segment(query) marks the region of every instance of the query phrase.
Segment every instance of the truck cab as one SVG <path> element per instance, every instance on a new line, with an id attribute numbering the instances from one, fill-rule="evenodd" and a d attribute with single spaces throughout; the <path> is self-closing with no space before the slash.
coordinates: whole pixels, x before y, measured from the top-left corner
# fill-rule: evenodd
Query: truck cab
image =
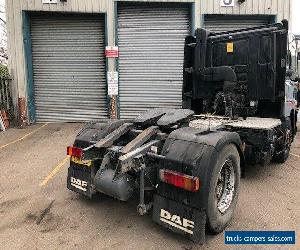
<path id="1" fill-rule="evenodd" d="M 184 77 L 183 92 L 183 107 L 194 110 L 198 114 L 210 114 L 227 117 L 232 119 L 265 118 L 281 121 L 282 129 L 286 131 L 285 139 L 275 145 L 274 154 L 269 152 L 267 158 L 280 158 L 281 163 L 287 159 L 289 148 L 297 130 L 297 120 L 296 83 L 291 79 L 286 79 L 291 70 L 291 59 L 288 41 L 288 22 L 284 19 L 281 23 L 234 31 L 214 33 L 203 29 L 197 29 L 195 36 L 186 37 L 185 46 Z M 261 150 L 254 150 L 252 158 Z"/>

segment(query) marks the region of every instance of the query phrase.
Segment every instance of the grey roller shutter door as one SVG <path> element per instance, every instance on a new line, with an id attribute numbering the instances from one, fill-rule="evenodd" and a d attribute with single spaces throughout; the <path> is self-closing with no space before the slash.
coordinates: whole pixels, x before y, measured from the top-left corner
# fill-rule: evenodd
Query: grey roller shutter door
<path id="1" fill-rule="evenodd" d="M 33 67 L 33 76 L 35 96 L 36 116 L 37 122 L 78 121 L 84 121 L 107 118 L 106 91 L 105 63 L 104 50 L 105 45 L 104 20 L 102 16 L 57 15 L 44 15 L 32 17 L 31 22 L 32 57 Z"/>
<path id="2" fill-rule="evenodd" d="M 271 23 L 271 21 L 272 17 L 263 15 L 263 16 L 258 15 L 256 16 L 250 15 L 252 16 L 242 15 L 244 16 L 226 15 L 206 15 L 204 19 L 204 25 L 205 29 L 216 32 L 229 31 L 239 29 L 250 28 L 267 24 Z"/>
<path id="3" fill-rule="evenodd" d="M 183 60 L 184 52 L 184 42 L 185 38 L 189 33 L 189 10 L 188 5 L 179 4 L 151 4 L 120 4 L 118 11 L 118 42 L 120 54 L 119 61 L 119 80 L 120 114 L 121 118 L 132 118 L 144 111 L 150 108 L 159 107 L 167 107 L 180 108 L 181 106 Z"/>

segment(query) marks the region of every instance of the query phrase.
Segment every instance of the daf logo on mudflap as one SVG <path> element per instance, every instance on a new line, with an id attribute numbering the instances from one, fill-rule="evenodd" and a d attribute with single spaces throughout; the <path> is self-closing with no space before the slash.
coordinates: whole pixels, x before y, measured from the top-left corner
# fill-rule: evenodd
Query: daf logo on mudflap
<path id="1" fill-rule="evenodd" d="M 87 191 L 88 182 L 87 181 L 83 181 L 79 179 L 77 179 L 73 177 L 71 177 L 71 185 L 78 189 L 79 189 L 85 192 Z"/>
<path id="2" fill-rule="evenodd" d="M 173 215 L 169 212 L 163 209 L 161 209 L 160 212 L 160 219 L 161 221 L 166 223 L 183 231 L 190 234 L 193 234 L 194 224 L 194 222 L 184 218 L 182 218 L 178 215 L 173 214 Z"/>

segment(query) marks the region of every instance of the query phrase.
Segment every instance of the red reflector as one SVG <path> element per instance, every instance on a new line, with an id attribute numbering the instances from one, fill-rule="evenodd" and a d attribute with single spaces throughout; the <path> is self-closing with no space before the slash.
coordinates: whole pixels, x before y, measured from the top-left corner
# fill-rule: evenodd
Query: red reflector
<path id="1" fill-rule="evenodd" d="M 67 149 L 67 155 L 72 156 L 79 158 L 82 158 L 83 154 L 83 150 L 80 148 L 68 146 Z"/>
<path id="2" fill-rule="evenodd" d="M 200 182 L 198 177 L 195 177 L 187 175 L 173 171 L 164 169 L 161 169 L 160 172 L 160 180 L 164 182 L 189 191 L 194 192 L 198 191 L 200 187 Z"/>

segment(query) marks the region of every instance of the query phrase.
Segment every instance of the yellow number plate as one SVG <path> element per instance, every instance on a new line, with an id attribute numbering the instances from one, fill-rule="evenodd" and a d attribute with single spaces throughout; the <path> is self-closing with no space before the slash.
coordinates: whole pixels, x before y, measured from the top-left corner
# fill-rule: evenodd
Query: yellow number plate
<path id="1" fill-rule="evenodd" d="M 82 165 L 89 167 L 91 167 L 92 163 L 92 161 L 90 160 L 82 160 L 76 157 L 72 156 L 71 159 L 71 161 L 77 164 Z"/>

